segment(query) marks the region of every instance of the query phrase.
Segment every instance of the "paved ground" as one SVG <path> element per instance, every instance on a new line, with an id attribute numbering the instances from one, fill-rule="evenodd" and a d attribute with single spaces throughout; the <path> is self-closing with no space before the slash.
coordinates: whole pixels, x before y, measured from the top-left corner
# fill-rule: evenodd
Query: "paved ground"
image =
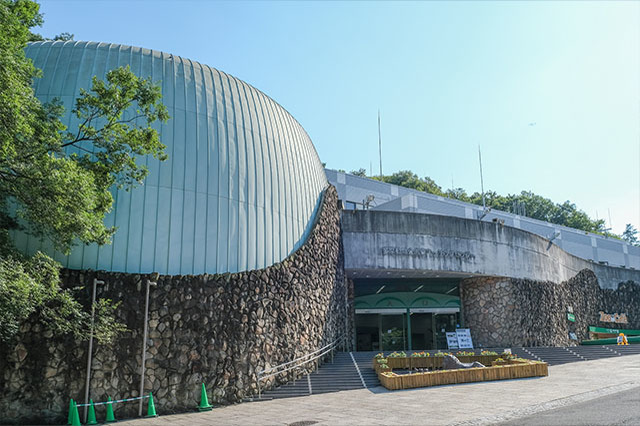
<path id="1" fill-rule="evenodd" d="M 455 385 L 390 392 L 383 388 L 364 389 L 261 402 L 239 404 L 215 409 L 210 412 L 162 416 L 154 419 L 142 419 L 125 422 L 131 425 L 171 424 L 176 425 L 294 425 L 305 426 L 313 424 L 322 425 L 470 425 L 493 424 L 526 418 L 529 424 L 541 424 L 534 421 L 540 415 L 554 409 L 573 406 L 617 393 L 633 390 L 619 395 L 633 394 L 640 385 L 640 354 L 620 357 L 560 365 L 551 367 L 549 377 Z M 606 409 L 606 399 L 601 399 L 602 403 Z M 640 420 L 632 424 L 640 424 Z"/>
<path id="2" fill-rule="evenodd" d="M 571 425 L 576 426 L 599 425 L 640 425 L 640 386 L 629 390 L 598 398 L 591 401 L 570 405 L 566 407 L 543 412 L 527 417 L 498 424 L 502 426 L 560 426 Z"/>

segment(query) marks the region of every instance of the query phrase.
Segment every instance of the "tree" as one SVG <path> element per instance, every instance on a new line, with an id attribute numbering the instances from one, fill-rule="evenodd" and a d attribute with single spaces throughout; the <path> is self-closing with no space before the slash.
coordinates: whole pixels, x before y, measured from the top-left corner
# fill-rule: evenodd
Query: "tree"
<path id="1" fill-rule="evenodd" d="M 638 232 L 636 228 L 630 224 L 626 224 L 625 230 L 622 234 L 622 239 L 628 243 L 635 246 L 640 246 L 640 242 L 638 239 L 637 234 Z"/>
<path id="2" fill-rule="evenodd" d="M 74 39 L 74 34 L 72 34 L 67 32 L 63 32 L 63 33 L 57 35 L 52 39 L 55 41 L 69 41 Z"/>
<path id="3" fill-rule="evenodd" d="M 66 129 L 60 120 L 65 108 L 57 99 L 46 106 L 38 101 L 31 86 L 40 73 L 25 56 L 24 48 L 32 36 L 30 28 L 42 22 L 38 4 L 29 0 L 0 0 L 0 137 L 0 258 L 0 328 L 10 330 L 0 335 L 0 340 L 9 338 L 26 315 L 34 314 L 52 330 L 62 332 L 72 331 L 82 338 L 81 328 L 86 318 L 69 291 L 60 289 L 57 274 L 60 266 L 41 253 L 30 260 L 16 252 L 9 239 L 8 231 L 16 228 L 52 241 L 57 249 L 68 252 L 74 243 L 108 243 L 115 229 L 105 227 L 104 218 L 111 208 L 113 201 L 110 190 L 113 186 L 128 189 L 143 181 L 149 171 L 135 159 L 150 154 L 163 161 L 167 156 L 152 123 L 169 119 L 166 108 L 161 102 L 161 89 L 149 80 L 138 78 L 127 67 L 108 71 L 105 82 L 94 77 L 90 91 L 82 90 L 72 112 L 80 123 L 77 129 Z M 101 311 L 109 314 L 109 306 Z"/>
<path id="4" fill-rule="evenodd" d="M 355 176 L 363 177 L 367 177 L 366 170 L 367 169 L 361 168 L 359 169 L 350 171 L 349 173 Z"/>

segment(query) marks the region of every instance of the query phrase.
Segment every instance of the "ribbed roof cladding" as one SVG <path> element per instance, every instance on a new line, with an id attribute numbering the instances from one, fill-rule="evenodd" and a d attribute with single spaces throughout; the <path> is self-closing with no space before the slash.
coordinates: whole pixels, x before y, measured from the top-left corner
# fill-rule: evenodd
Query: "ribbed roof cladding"
<path id="1" fill-rule="evenodd" d="M 161 82 L 163 99 L 172 119 L 157 127 L 170 159 L 164 162 L 144 157 L 150 172 L 144 184 L 131 191 L 113 190 L 115 205 L 105 224 L 119 227 L 111 245 L 100 247 L 94 244 L 76 247 L 68 257 L 55 253 L 56 258 L 69 268 L 171 274 L 224 273 L 262 268 L 282 260 L 296 249 L 308 234 L 322 191 L 328 185 L 324 170 L 310 139 L 302 127 L 288 112 L 266 95 L 244 82 L 213 68 L 167 53 L 117 44 L 69 41 L 31 43 L 25 52 L 43 72 L 43 77 L 35 82 L 36 96 L 46 102 L 58 96 L 67 110 L 64 121 L 72 130 L 78 123 L 69 113 L 81 88 L 89 88 L 93 74 L 102 79 L 109 70 L 128 64 L 137 75 Z M 52 253 L 51 244 L 17 233 L 14 240 L 20 249 L 30 253 L 40 250 Z"/>

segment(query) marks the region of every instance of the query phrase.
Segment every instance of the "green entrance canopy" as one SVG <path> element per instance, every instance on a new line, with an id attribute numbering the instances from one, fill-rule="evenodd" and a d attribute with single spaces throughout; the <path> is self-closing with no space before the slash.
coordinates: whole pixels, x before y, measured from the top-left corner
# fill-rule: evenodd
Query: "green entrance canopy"
<path id="1" fill-rule="evenodd" d="M 356 309 L 409 309 L 413 310 L 422 309 L 460 309 L 460 298 L 456 296 L 434 293 L 408 292 L 396 292 L 394 293 L 384 293 L 368 295 L 356 297 L 354 301 Z"/>

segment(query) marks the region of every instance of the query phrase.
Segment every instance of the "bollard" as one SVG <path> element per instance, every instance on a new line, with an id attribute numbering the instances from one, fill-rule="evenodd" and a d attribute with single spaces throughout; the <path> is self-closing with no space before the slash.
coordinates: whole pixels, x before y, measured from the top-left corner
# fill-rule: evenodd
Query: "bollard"
<path id="1" fill-rule="evenodd" d="M 198 408 L 198 411 L 202 412 L 203 411 L 210 411 L 213 407 L 208 403 L 208 399 L 206 391 L 205 385 L 206 384 L 202 383 L 200 404 Z"/>
<path id="2" fill-rule="evenodd" d="M 151 391 L 149 395 L 148 408 L 146 418 L 155 417 L 157 417 L 153 396 Z"/>
<path id="3" fill-rule="evenodd" d="M 87 419 L 87 425 L 94 425 L 98 424 L 96 419 L 94 403 L 92 399 L 91 398 Z"/>
<path id="4" fill-rule="evenodd" d="M 117 421 L 115 418 L 113 408 L 113 404 L 111 403 L 111 399 L 109 396 L 107 401 L 106 408 L 106 418 L 105 423 L 112 423 Z"/>

